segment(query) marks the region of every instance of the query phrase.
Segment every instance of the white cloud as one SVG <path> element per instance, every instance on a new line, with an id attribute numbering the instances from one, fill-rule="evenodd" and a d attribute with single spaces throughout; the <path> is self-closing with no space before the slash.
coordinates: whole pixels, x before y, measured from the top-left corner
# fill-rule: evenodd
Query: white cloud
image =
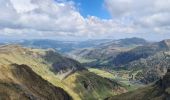
<path id="1" fill-rule="evenodd" d="M 36 37 L 41 36 L 48 37 L 59 36 L 64 35 L 62 36 L 83 37 L 99 37 L 106 36 L 110 35 L 114 33 L 129 33 L 134 31 L 131 27 L 122 25 L 122 24 L 112 20 L 105 20 L 92 16 L 85 18 L 79 13 L 75 7 L 73 2 L 57 2 L 53 0 L 24 0 L 26 1 L 20 0 L 10 0 L 12 1 L 6 0 L 2 0 L 4 1 L 0 3 L 6 6 L 0 6 L 1 10 L 1 13 L 4 13 L 5 17 L 0 17 L 0 20 L 9 19 L 11 19 L 8 21 L 0 22 L 0 26 L 3 28 L 0 31 L 0 35 L 4 34 L 8 36 L 13 36 L 17 35 L 22 37 L 23 36 L 32 36 Z M 5 10 L 9 10 L 10 11 L 5 11 Z M 8 24 L 5 26 L 3 25 Z"/>
<path id="2" fill-rule="evenodd" d="M 118 16 L 127 15 L 131 12 L 132 8 L 131 10 L 132 6 L 132 0 L 105 0 L 105 5 L 109 11 L 112 15 L 113 16 Z"/>
<path id="3" fill-rule="evenodd" d="M 34 9 L 38 7 L 30 2 L 32 1 L 30 0 L 11 0 L 11 2 L 18 13 L 21 13 L 33 10 Z"/>
<path id="4" fill-rule="evenodd" d="M 12 4 L 11 4 L 9 0 L 0 0 L 0 28 L 9 27 L 15 27 L 15 23 L 16 25 L 15 20 L 17 20 L 18 16 L 18 14 L 17 14 L 15 9 L 14 9 Z"/>
<path id="5" fill-rule="evenodd" d="M 170 12 L 170 6 L 169 8 L 170 2 L 169 0 L 153 0 L 155 1 L 151 0 L 105 0 L 105 6 L 109 11 L 112 15 L 113 17 L 116 16 L 120 16 L 118 17 L 127 15 L 136 16 L 147 15 L 151 15 L 156 13 L 165 12 Z"/>
<path id="6" fill-rule="evenodd" d="M 84 18 L 79 12 L 75 6 L 74 2 L 72 2 L 65 0 L 60 0 L 60 2 L 53 0 L 0 0 L 0 14 L 1 12 L 0 21 L 0 36 L 6 36 L 37 37 L 55 37 L 62 36 L 66 37 L 66 36 L 82 38 L 91 37 L 91 38 L 116 36 L 117 37 L 130 35 L 128 36 L 134 36 L 138 33 L 156 32 L 157 33 L 169 33 L 170 27 L 170 23 L 169 19 L 170 15 L 170 0 L 155 0 L 154 2 L 151 0 L 105 0 L 105 6 L 114 18 L 112 19 L 103 19 L 93 16 L 89 16 L 88 18 Z"/>
<path id="7" fill-rule="evenodd" d="M 130 19 L 130 22 L 134 24 L 134 28 L 140 28 L 140 30 L 142 29 L 147 32 L 149 29 L 153 34 L 156 33 L 161 33 L 167 32 L 165 33 L 170 33 L 170 29 L 166 27 L 170 27 L 170 19 L 169 21 L 170 15 L 170 0 L 105 0 L 105 5 L 106 7 L 113 17 L 115 19 L 119 20 L 124 18 L 129 19 Z M 166 29 L 168 31 L 163 31 Z M 137 32 L 142 32 L 140 31 L 139 31 Z M 125 20 L 124 22 L 126 22 Z M 162 30 L 162 32 L 160 31 Z"/>

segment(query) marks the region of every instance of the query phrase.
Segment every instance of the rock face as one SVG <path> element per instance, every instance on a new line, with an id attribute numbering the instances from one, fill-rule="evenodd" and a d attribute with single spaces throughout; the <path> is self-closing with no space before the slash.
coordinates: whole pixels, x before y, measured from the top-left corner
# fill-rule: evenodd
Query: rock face
<path id="1" fill-rule="evenodd" d="M 72 100 L 72 98 L 62 89 L 54 86 L 50 83 L 47 81 L 43 79 L 34 72 L 32 70 L 29 66 L 25 65 L 11 64 L 13 65 L 0 66 L 0 72 L 4 74 L 0 74 L 0 100 Z M 3 72 L 4 71 L 6 72 Z"/>

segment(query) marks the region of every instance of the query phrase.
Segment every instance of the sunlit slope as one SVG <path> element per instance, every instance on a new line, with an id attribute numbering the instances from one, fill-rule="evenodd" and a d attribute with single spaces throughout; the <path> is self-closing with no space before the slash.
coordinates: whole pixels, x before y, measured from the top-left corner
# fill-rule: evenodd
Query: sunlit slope
<path id="1" fill-rule="evenodd" d="M 73 98 L 73 99 L 75 98 L 79 100 L 80 99 L 78 95 L 72 90 L 70 89 L 62 83 L 62 82 L 58 77 L 57 75 L 53 73 L 50 69 L 51 68 L 50 64 L 44 63 L 42 62 L 45 62 L 39 55 L 45 54 L 43 50 L 35 49 L 30 49 L 21 47 L 17 45 L 9 45 L 7 46 L 0 47 L 0 65 L 6 65 L 15 63 L 18 64 L 24 64 L 29 66 L 35 72 L 39 75 L 46 80 L 47 80 L 54 85 L 62 88 L 70 94 Z"/>
<path id="2" fill-rule="evenodd" d="M 94 73 L 102 77 L 109 78 L 110 79 L 114 79 L 115 77 L 113 73 L 110 73 L 106 71 L 95 68 L 88 68 L 89 71 Z"/>

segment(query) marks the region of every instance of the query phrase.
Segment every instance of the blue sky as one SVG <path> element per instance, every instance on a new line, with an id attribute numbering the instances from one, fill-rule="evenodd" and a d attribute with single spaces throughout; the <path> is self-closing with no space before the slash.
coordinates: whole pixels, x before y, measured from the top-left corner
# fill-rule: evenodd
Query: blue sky
<path id="1" fill-rule="evenodd" d="M 169 4 L 170 6 L 170 0 L 109 0 L 0 0 L 0 14 L 1 12 L 0 21 L 0 37 L 9 38 L 49 38 L 58 39 L 63 38 L 69 40 L 75 40 L 107 38 L 117 39 L 120 38 L 138 37 L 145 38 L 151 40 L 158 40 L 170 38 L 170 9 Z"/>
<path id="2" fill-rule="evenodd" d="M 111 17 L 111 16 L 108 11 L 104 5 L 104 0 L 90 0 L 90 3 L 89 0 L 73 0 L 76 4 L 77 5 L 79 10 L 82 15 L 82 16 L 86 17 L 91 16 L 96 16 L 103 19 L 110 19 Z"/>

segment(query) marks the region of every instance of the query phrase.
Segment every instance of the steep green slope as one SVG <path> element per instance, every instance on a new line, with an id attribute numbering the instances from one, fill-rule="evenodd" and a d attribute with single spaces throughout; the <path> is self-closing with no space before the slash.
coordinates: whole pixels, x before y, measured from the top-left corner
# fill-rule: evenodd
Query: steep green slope
<path id="1" fill-rule="evenodd" d="M 23 65 L 11 64 L 13 65 L 6 65 L 0 66 L 0 100 L 31 100 L 29 99 L 34 100 L 38 99 L 45 100 L 71 100 L 72 98 L 62 89 L 54 86 L 50 83 L 47 81 L 43 79 L 34 72 L 32 70 L 29 66 Z"/>

